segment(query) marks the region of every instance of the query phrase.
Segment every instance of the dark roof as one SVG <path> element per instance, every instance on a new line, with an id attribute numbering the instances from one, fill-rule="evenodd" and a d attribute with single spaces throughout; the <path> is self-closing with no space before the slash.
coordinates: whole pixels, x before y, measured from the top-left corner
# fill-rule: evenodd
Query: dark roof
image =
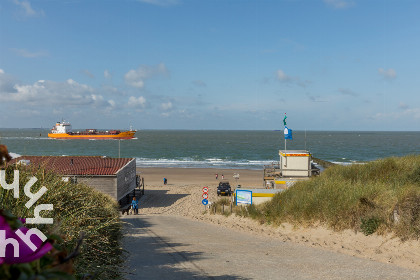
<path id="1" fill-rule="evenodd" d="M 10 164 L 17 163 L 22 160 L 30 161 L 28 167 L 35 168 L 42 167 L 49 171 L 51 171 L 61 175 L 115 175 L 118 171 L 129 163 L 134 158 L 110 158 L 98 156 L 22 156 L 12 160 Z"/>

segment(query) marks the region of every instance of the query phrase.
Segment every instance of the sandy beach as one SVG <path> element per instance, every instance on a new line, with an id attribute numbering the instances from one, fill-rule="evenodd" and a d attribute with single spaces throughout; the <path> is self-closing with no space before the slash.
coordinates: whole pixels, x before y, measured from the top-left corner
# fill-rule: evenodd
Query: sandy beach
<path id="1" fill-rule="evenodd" d="M 282 240 L 286 242 L 293 242 L 354 256 L 386 263 L 392 263 L 401 267 L 420 271 L 420 241 L 412 240 L 403 242 L 391 234 L 386 236 L 379 236 L 375 234 L 369 236 L 350 230 L 335 232 L 321 225 L 308 228 L 296 228 L 289 224 L 282 224 L 279 228 L 267 225 L 262 225 L 253 220 L 232 215 L 228 217 L 221 215 L 215 215 L 205 212 L 205 207 L 201 204 L 202 187 L 209 186 L 209 201 L 217 201 L 216 189 L 222 175 L 234 185 L 233 173 L 240 173 L 240 178 L 237 183 L 245 187 L 262 187 L 263 170 L 241 170 L 205 169 L 171 168 L 138 168 L 137 172 L 145 179 L 145 194 L 140 201 L 140 213 L 151 215 L 170 215 L 181 216 L 210 223 L 240 231 Z M 163 181 L 164 177 L 168 179 L 168 183 L 165 187 Z M 216 181 L 215 174 L 220 175 Z"/>
<path id="2" fill-rule="evenodd" d="M 145 179 L 145 184 L 152 186 L 163 186 L 163 179 L 164 177 L 168 179 L 168 186 L 180 186 L 195 185 L 210 186 L 212 185 L 217 186 L 222 177 L 230 182 L 232 186 L 236 184 L 232 174 L 239 174 L 239 179 L 237 183 L 242 186 L 249 187 L 259 187 L 263 186 L 263 170 L 226 169 L 191 168 L 137 168 L 137 173 L 140 173 Z M 218 179 L 216 179 L 216 174 L 218 174 Z"/>

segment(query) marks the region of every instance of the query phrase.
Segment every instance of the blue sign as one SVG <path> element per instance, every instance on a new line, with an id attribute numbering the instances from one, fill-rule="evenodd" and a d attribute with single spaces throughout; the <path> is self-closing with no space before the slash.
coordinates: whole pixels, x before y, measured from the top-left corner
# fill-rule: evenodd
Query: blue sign
<path id="1" fill-rule="evenodd" d="M 241 204 L 252 204 L 252 191 L 246 190 L 238 190 L 237 188 L 236 193 L 236 205 Z"/>
<path id="2" fill-rule="evenodd" d="M 208 204 L 208 200 L 207 199 L 203 199 L 202 202 L 203 205 L 207 205 Z"/>

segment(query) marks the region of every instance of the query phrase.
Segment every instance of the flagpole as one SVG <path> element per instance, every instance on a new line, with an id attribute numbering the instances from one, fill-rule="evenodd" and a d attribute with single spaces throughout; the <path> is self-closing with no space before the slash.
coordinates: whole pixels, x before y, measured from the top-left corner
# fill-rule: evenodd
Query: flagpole
<path id="1" fill-rule="evenodd" d="M 285 167 L 287 167 L 287 145 L 286 142 L 287 144 L 287 139 L 285 139 Z"/>
<path id="2" fill-rule="evenodd" d="M 285 136 L 285 154 L 284 159 L 285 157 L 285 162 L 284 166 L 287 167 L 287 140 Z M 284 128 L 285 126 L 284 130 L 286 129 L 286 125 L 287 125 L 286 121 L 287 117 L 286 112 L 283 120 Z"/>

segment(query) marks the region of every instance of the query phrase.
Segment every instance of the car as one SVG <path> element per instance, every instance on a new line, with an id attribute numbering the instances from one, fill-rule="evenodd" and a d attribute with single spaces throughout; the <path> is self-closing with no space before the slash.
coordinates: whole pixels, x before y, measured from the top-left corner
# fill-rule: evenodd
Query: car
<path id="1" fill-rule="evenodd" d="M 217 195 L 226 195 L 231 196 L 232 192 L 230 184 L 226 181 L 221 181 L 223 182 L 220 182 L 218 187 L 217 188 Z"/>

